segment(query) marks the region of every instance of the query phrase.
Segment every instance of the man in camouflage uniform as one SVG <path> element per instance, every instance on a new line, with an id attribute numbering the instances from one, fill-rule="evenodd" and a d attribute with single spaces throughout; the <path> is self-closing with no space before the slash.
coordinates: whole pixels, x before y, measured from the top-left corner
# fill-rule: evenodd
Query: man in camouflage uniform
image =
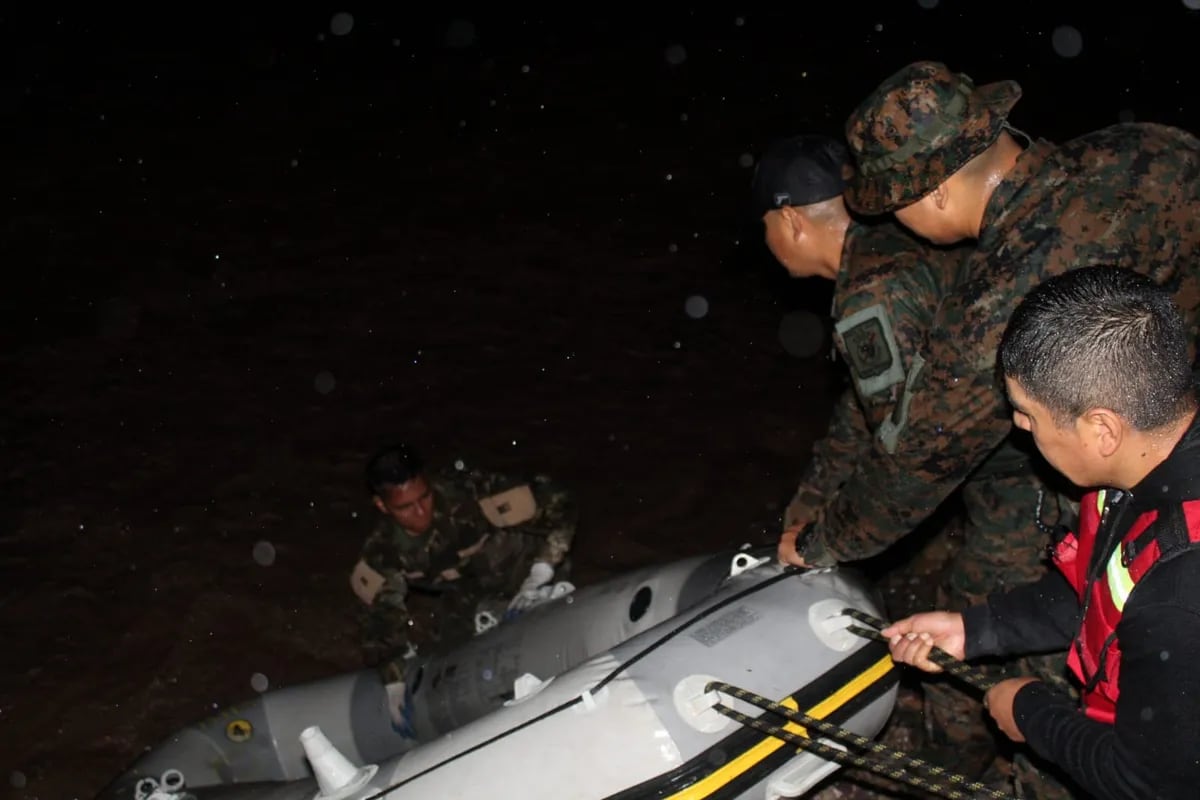
<path id="1" fill-rule="evenodd" d="M 367 485 L 380 517 L 365 543 L 351 577 L 352 588 L 362 602 L 360 622 L 364 660 L 380 667 L 388 683 L 402 679 L 404 656 L 410 652 L 411 615 L 406 601 L 411 590 L 438 598 L 439 647 L 449 649 L 475 633 L 475 615 L 481 611 L 493 614 L 517 613 L 545 599 L 553 586 L 564 592 L 573 588 L 564 582 L 565 562 L 574 538 L 578 513 L 573 496 L 542 475 L 529 480 L 455 467 L 430 475 L 416 451 L 406 444 L 385 448 L 371 458 L 366 469 Z"/>
<path id="2" fill-rule="evenodd" d="M 970 247 L 930 248 L 890 220 L 868 225 L 851 217 L 842 196 L 849 157 L 843 144 L 827 136 L 798 136 L 776 143 L 759 162 L 753 188 L 755 203 L 762 213 L 767 247 L 792 277 L 822 277 L 834 280 L 833 309 L 836 348 L 848 364 L 853 383 L 838 400 L 828 434 L 816 444 L 797 491 L 784 516 L 785 529 L 778 548 L 780 561 L 801 565 L 795 549 L 797 535 L 836 496 L 860 459 L 869 456 L 874 438 L 885 449 L 894 448 L 902 428 L 904 408 L 897 404 L 908 379 L 921 369 L 921 354 L 941 301 L 954 291 Z M 948 569 L 949 586 L 937 599 L 952 595 L 966 603 L 999 586 L 1018 585 L 1037 579 L 1045 572 L 1043 535 L 1034 522 L 1042 493 L 1057 499 L 1038 476 L 1035 466 L 1045 467 L 1043 459 L 1007 441 L 964 481 L 962 493 L 966 515 L 962 545 Z M 996 744 L 977 699 L 955 693 L 929 710 L 931 755 L 948 767 L 976 778 L 996 757 Z M 944 679 L 931 681 L 935 698 L 944 695 Z"/>
<path id="3" fill-rule="evenodd" d="M 919 235 L 941 245 L 974 239 L 961 285 L 939 308 L 918 373 L 905 385 L 906 416 L 896 448 L 874 447 L 869 458 L 861 459 L 834 502 L 824 507 L 801 541 L 801 556 L 812 565 L 879 553 L 921 523 L 1012 431 L 1007 403 L 994 369 L 998 343 L 1008 319 L 1019 300 L 1044 278 L 1090 264 L 1114 264 L 1146 273 L 1170 289 L 1194 337 L 1200 318 L 1200 142 L 1182 130 L 1154 124 L 1124 124 L 1105 128 L 1059 145 L 1041 139 L 1030 141 L 1007 124 L 1007 115 L 1020 96 L 1020 87 L 1010 80 L 982 86 L 936 62 L 915 62 L 885 80 L 851 115 L 845 128 L 856 166 L 845 196 L 851 209 L 868 216 L 890 213 Z M 1020 782 L 1036 779 L 1020 759 Z"/>

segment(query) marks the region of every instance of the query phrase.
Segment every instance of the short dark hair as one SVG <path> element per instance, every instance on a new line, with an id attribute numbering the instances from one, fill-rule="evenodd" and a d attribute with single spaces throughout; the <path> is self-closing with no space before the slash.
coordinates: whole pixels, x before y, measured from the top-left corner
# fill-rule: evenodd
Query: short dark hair
<path id="1" fill-rule="evenodd" d="M 1196 400 L 1185 324 L 1169 293 L 1146 276 L 1125 268 L 1100 265 L 1075 269 L 1043 281 L 1026 296 L 1013 313 L 1000 343 L 999 360 L 1004 376 L 1018 382 L 1025 393 L 1049 410 L 1058 426 L 1068 425 L 1091 408 L 1105 407 L 1113 410 L 1138 430 L 1156 430 L 1195 409 Z"/>
<path id="2" fill-rule="evenodd" d="M 366 481 L 368 489 L 373 495 L 381 495 L 390 486 L 400 485 L 423 475 L 425 470 L 425 463 L 416 449 L 407 442 L 389 445 L 377 451 L 369 458 L 366 469 Z"/>

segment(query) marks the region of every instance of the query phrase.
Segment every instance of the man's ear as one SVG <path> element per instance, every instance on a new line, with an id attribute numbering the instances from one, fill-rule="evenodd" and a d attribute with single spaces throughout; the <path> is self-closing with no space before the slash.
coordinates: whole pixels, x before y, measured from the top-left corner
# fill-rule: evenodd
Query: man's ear
<path id="1" fill-rule="evenodd" d="M 804 229 L 804 218 L 794 206 L 781 206 L 780 213 L 787 226 L 790 238 L 794 241 L 800 238 Z"/>
<path id="2" fill-rule="evenodd" d="M 1119 449 L 1127 432 L 1124 420 L 1112 410 L 1104 408 L 1096 408 L 1085 412 L 1081 419 L 1084 423 L 1089 440 L 1093 443 L 1098 455 L 1105 458 L 1112 457 Z"/>
<path id="3" fill-rule="evenodd" d="M 950 186 L 950 181 L 943 181 L 930 192 L 928 196 L 930 200 L 939 211 L 945 211 L 949 202 L 951 189 Z"/>
<path id="4" fill-rule="evenodd" d="M 378 510 L 382 513 L 387 514 L 387 509 L 383 501 L 378 495 L 373 495 L 373 503 Z"/>

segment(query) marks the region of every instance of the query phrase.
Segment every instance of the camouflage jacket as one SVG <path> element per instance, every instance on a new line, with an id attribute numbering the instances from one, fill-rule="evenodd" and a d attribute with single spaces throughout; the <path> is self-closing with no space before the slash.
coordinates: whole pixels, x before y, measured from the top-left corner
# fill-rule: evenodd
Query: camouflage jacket
<path id="1" fill-rule="evenodd" d="M 544 475 L 525 480 L 500 474 L 450 469 L 428 477 L 434 495 L 433 520 L 426 532 L 416 537 L 382 514 L 361 549 L 361 559 L 350 580 L 363 605 L 360 620 L 367 649 L 377 654 L 400 650 L 407 641 L 408 612 L 405 599 L 411 587 L 444 588 L 449 584 L 469 593 L 514 594 L 535 559 L 558 566 L 572 546 L 577 519 L 575 498 Z"/>
<path id="2" fill-rule="evenodd" d="M 895 432 L 894 411 L 915 355 L 922 349 L 937 308 L 957 276 L 968 250 L 927 247 L 895 222 L 884 222 L 868 225 L 852 222 L 847 232 L 833 297 L 834 341 L 841 358 L 847 362 L 852 382 L 837 400 L 827 434 L 817 442 L 787 513 L 799 519 L 812 519 L 853 473 L 855 463 L 870 452 L 874 435 L 891 439 Z"/>
<path id="3" fill-rule="evenodd" d="M 920 524 L 1011 431 L 1010 409 L 995 369 L 998 345 L 1009 316 L 1024 295 L 1042 279 L 1082 265 L 1109 264 L 1133 268 L 1169 287 L 1194 332 L 1200 311 L 1200 140 L 1181 130 L 1153 124 L 1123 124 L 1096 131 L 1059 146 L 1041 139 L 1031 144 L 990 198 L 976 246 L 968 261 L 963 283 L 940 305 L 929 340 L 899 406 L 906 409 L 895 449 L 891 451 L 876 441 L 869 458 L 860 459 L 837 497 L 819 516 L 804 556 L 813 564 L 863 558 L 879 553 Z"/>

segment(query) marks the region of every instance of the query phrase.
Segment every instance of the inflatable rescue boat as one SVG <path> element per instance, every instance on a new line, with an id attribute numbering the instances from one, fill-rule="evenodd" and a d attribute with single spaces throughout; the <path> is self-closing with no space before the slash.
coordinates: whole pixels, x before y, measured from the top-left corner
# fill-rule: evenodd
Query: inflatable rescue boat
<path id="1" fill-rule="evenodd" d="M 576 591 L 486 631 L 448 655 L 412 659 L 406 671 L 404 724 L 394 723 L 386 689 L 373 669 L 265 693 L 168 737 L 105 790 L 99 800 L 326 800 L 486 798 L 490 800 L 600 800 L 799 797 L 839 766 L 717 712 L 718 703 L 751 718 L 764 713 L 754 705 L 710 688 L 713 683 L 729 684 L 867 738 L 880 732 L 894 705 L 898 675 L 885 645 L 850 633 L 847 607 L 879 616 L 879 601 L 856 574 L 841 569 L 797 570 L 780 566 L 770 552 L 733 551 L 640 570 Z"/>

